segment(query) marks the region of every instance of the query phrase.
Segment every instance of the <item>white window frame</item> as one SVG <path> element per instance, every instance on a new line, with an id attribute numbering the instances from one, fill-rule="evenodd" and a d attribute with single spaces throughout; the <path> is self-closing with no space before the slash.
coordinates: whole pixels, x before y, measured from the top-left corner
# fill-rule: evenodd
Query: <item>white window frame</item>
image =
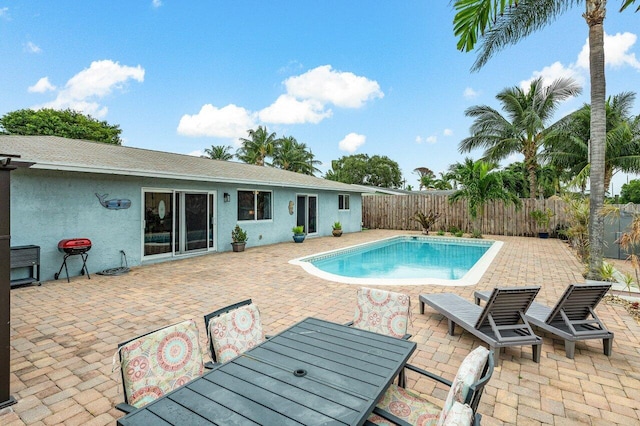
<path id="1" fill-rule="evenodd" d="M 338 194 L 338 210 L 341 211 L 349 211 L 350 209 L 350 194 Z M 342 197 L 342 207 L 340 207 L 341 203 L 340 201 Z M 347 206 L 345 209 L 345 203 Z M 346 199 L 346 203 L 345 202 Z"/>
<path id="2" fill-rule="evenodd" d="M 252 192 L 254 196 L 253 201 L 253 219 L 240 219 L 238 210 L 236 213 L 236 218 L 238 222 L 266 222 L 273 221 L 273 200 L 273 190 L 241 189 L 237 189 L 236 194 L 237 208 L 239 209 L 240 205 L 239 198 L 239 192 Z M 269 210 L 271 218 L 266 219 L 258 219 L 257 217 L 258 193 L 270 193 L 270 199 Z"/>

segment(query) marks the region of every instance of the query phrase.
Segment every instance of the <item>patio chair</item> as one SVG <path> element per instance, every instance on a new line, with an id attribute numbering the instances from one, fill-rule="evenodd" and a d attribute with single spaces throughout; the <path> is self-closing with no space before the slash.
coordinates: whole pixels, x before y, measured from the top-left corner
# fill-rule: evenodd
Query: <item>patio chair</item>
<path id="1" fill-rule="evenodd" d="M 542 339 L 533 332 L 530 325 L 525 317 L 525 313 L 541 287 L 518 287 L 516 288 L 494 288 L 490 295 L 484 308 L 468 301 L 457 295 L 451 293 L 420 295 L 420 313 L 424 313 L 424 305 L 427 304 L 443 315 L 448 319 L 449 334 L 453 337 L 456 324 L 487 343 L 493 351 L 502 347 L 532 345 L 532 357 L 534 362 L 539 362 L 541 353 Z"/>
<path id="2" fill-rule="evenodd" d="M 124 391 L 124 403 L 117 404 L 116 408 L 126 413 L 131 412 L 141 407 L 203 374 L 203 358 L 200 346 L 198 329 L 194 320 L 189 320 L 159 329 L 119 344 L 118 349 L 121 374 Z"/>
<path id="3" fill-rule="evenodd" d="M 413 371 L 447 386 L 450 388 L 446 399 L 441 407 L 429 401 L 428 397 L 392 384 L 378 403 L 373 413 L 368 419 L 368 424 L 385 425 L 422 425 L 431 424 L 446 425 L 461 425 L 480 424 L 481 415 L 476 411 L 485 386 L 491 377 L 494 369 L 494 353 L 481 345 L 467 355 L 461 364 L 453 381 L 448 380 L 431 372 L 407 364 L 405 369 Z"/>
<path id="4" fill-rule="evenodd" d="M 585 284 L 572 284 L 567 287 L 555 306 L 551 307 L 535 302 L 531 304 L 525 315 L 528 321 L 541 329 L 564 339 L 566 356 L 570 359 L 574 358 L 576 340 L 602 339 L 604 354 L 609 357 L 612 352 L 612 346 L 614 334 L 608 330 L 595 313 L 595 308 L 610 289 L 611 284 L 591 283 Z M 490 292 L 475 291 L 474 296 L 478 305 L 481 300 L 487 300 Z"/>
<path id="5" fill-rule="evenodd" d="M 407 328 L 410 310 L 410 298 L 408 295 L 383 290 L 373 289 L 363 287 L 357 291 L 357 302 L 355 314 L 355 319 L 347 324 L 360 329 L 374 332 L 408 340 L 412 335 L 407 333 Z"/>
<path id="6" fill-rule="evenodd" d="M 241 302 L 222 308 L 204 316 L 204 321 L 209 342 L 209 348 L 212 361 L 205 364 L 206 368 L 212 368 L 218 363 L 224 363 L 259 344 L 265 339 L 258 308 L 250 298 Z"/>

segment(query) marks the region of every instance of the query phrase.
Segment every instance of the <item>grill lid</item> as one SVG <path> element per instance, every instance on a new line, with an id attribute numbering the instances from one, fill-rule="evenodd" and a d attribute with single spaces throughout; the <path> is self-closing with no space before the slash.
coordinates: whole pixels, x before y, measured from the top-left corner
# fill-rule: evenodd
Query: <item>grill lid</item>
<path id="1" fill-rule="evenodd" d="M 82 249 L 89 248 L 93 245 L 90 240 L 86 238 L 74 238 L 70 239 L 64 239 L 58 242 L 58 248 L 63 250 L 66 249 Z"/>

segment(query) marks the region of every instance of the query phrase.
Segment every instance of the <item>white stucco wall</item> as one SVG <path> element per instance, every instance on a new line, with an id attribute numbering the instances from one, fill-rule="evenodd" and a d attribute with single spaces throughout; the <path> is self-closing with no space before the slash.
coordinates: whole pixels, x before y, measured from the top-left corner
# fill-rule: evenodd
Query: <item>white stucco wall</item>
<path id="1" fill-rule="evenodd" d="M 331 235 L 331 226 L 336 220 L 342 223 L 344 232 L 357 232 L 361 231 L 362 207 L 360 194 L 350 193 L 350 211 L 338 211 L 338 193 L 329 191 L 299 190 L 288 188 L 223 184 L 187 181 L 28 169 L 18 169 L 11 174 L 11 246 L 34 244 L 41 247 L 41 281 L 52 280 L 62 263 L 63 255 L 57 249 L 58 241 L 67 238 L 89 238 L 93 245 L 89 253 L 87 264 L 90 273 L 121 266 L 120 250 L 124 250 L 130 267 L 142 264 L 142 189 L 147 188 L 189 191 L 216 191 L 217 201 L 217 251 L 231 251 L 231 231 L 237 223 L 247 231 L 249 239 L 247 247 L 292 241 L 291 229 L 296 223 L 295 207 L 293 216 L 289 214 L 289 201 L 296 202 L 296 194 L 313 194 L 318 196 L 318 236 Z M 273 221 L 237 221 L 237 189 L 273 190 Z M 109 194 L 106 199 L 130 199 L 132 204 L 129 209 L 114 210 L 103 208 L 95 194 Z M 67 260 L 70 276 L 79 275 L 81 266 L 80 256 L 72 256 Z M 223 197 L 224 192 L 231 194 L 231 201 L 225 204 Z M 13 278 L 25 271 L 12 271 Z M 64 269 L 59 279 L 66 279 Z M 152 261 L 176 259 L 172 257 Z"/>

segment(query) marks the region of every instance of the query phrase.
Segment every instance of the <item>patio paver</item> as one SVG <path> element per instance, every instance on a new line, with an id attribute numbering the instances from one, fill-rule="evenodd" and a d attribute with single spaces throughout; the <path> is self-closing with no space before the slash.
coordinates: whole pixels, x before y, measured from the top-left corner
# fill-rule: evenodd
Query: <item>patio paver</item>
<path id="1" fill-rule="evenodd" d="M 113 407 L 122 399 L 119 371 L 112 372 L 112 360 L 117 343 L 151 330 L 189 318 L 196 318 L 200 329 L 202 351 L 206 354 L 206 337 L 201 316 L 215 309 L 250 297 L 259 305 L 266 333 L 275 333 L 310 315 L 338 322 L 352 320 L 357 286 L 324 281 L 287 262 L 292 258 L 396 235 L 399 231 L 372 230 L 337 237 L 307 238 L 303 244 L 285 243 L 248 249 L 243 253 L 218 253 L 133 268 L 129 274 L 108 277 L 92 274 L 90 281 L 83 276 L 65 280 L 46 282 L 40 287 L 24 287 L 11 290 L 11 392 L 19 403 L 0 412 L 0 425 L 113 424 L 122 414 Z M 640 410 L 636 397 L 640 389 L 640 327 L 621 306 L 601 302 L 597 310 L 601 319 L 615 334 L 612 357 L 605 357 L 600 341 L 577 342 L 575 360 L 565 358 L 563 341 L 535 329 L 544 340 L 540 364 L 532 362 L 530 348 L 508 348 L 501 353 L 493 377 L 487 386 L 479 407 L 484 425 L 525 424 L 581 425 L 586 424 L 640 424 Z M 410 294 L 412 302 L 412 316 L 408 330 L 419 345 L 410 362 L 420 367 L 436 371 L 451 379 L 465 355 L 482 342 L 467 333 L 448 336 L 446 318 L 427 307 L 424 315 L 419 315 L 418 296 L 423 293 L 454 292 L 472 302 L 474 290 L 487 290 L 497 286 L 542 285 L 536 300 L 542 303 L 554 303 L 568 284 L 583 281 L 581 265 L 562 241 L 550 239 L 484 236 L 504 241 L 504 246 L 478 285 L 466 287 L 420 286 L 394 286 L 393 290 Z M 409 373 L 408 387 L 433 395 L 440 404 L 447 391 Z"/>

